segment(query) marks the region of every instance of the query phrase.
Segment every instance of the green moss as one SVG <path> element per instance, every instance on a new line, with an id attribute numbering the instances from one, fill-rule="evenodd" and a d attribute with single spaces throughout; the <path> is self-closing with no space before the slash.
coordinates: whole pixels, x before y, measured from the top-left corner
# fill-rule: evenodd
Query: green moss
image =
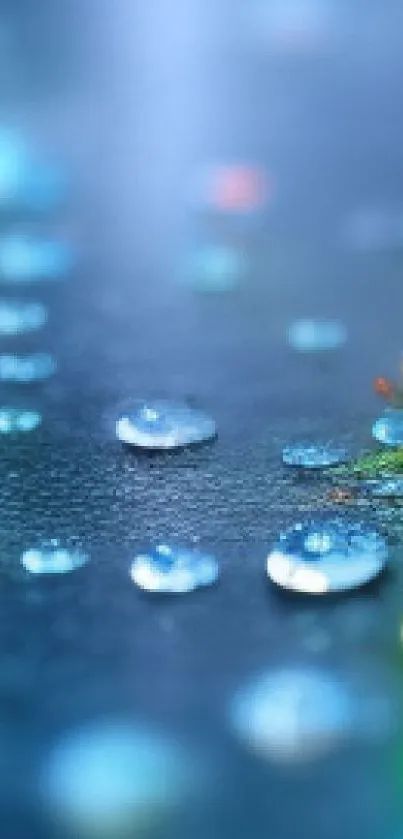
<path id="1" fill-rule="evenodd" d="M 382 449 L 375 452 L 366 454 L 351 463 L 331 469 L 333 475 L 347 477 L 356 477 L 375 478 L 383 475 L 400 474 L 403 476 L 403 448 L 400 447 L 395 449 L 387 450 Z"/>

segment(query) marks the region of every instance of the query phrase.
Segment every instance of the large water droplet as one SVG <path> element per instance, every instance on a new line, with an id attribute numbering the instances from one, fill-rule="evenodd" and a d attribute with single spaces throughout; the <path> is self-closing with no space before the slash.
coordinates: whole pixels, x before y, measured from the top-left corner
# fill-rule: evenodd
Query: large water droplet
<path id="1" fill-rule="evenodd" d="M 214 420 L 204 413 L 188 406 L 161 400 L 137 403 L 132 410 L 125 411 L 120 417 L 116 424 L 116 435 L 121 442 L 146 449 L 174 449 L 210 440 L 216 435 L 216 426 Z"/>
<path id="2" fill-rule="evenodd" d="M 3 238 L 0 242 L 0 277 L 2 281 L 13 283 L 23 283 L 62 279 L 71 269 L 74 262 L 73 253 L 69 246 L 61 241 L 40 239 L 29 235 L 15 234 Z"/>
<path id="3" fill-rule="evenodd" d="M 51 355 L 43 354 L 34 354 L 28 356 L 4 355 L 0 355 L 0 380 L 5 381 L 23 383 L 29 383 L 46 379 L 52 375 L 56 369 L 56 362 Z"/>
<path id="4" fill-rule="evenodd" d="M 297 321 L 291 325 L 288 331 L 288 341 L 291 347 L 296 350 L 302 352 L 318 352 L 338 349 L 347 341 L 347 332 L 345 326 L 341 323 L 337 321 L 327 321 L 311 320 L 310 319 Z"/>
<path id="5" fill-rule="evenodd" d="M 283 449 L 283 462 L 285 465 L 307 469 L 319 469 L 333 466 L 348 459 L 347 450 L 340 446 L 336 446 L 330 443 L 326 444 L 297 443 L 288 446 Z"/>
<path id="6" fill-rule="evenodd" d="M 46 323 L 47 317 L 47 309 L 40 303 L 24 303 L 17 301 L 0 300 L 0 334 L 7 335 L 16 335 L 38 330 Z"/>
<path id="7" fill-rule="evenodd" d="M 78 547 L 71 547 L 67 545 L 63 545 L 58 539 L 43 540 L 37 547 L 26 550 L 23 554 L 21 560 L 23 567 L 32 574 L 64 574 L 83 567 L 89 560 L 89 556 Z"/>
<path id="8" fill-rule="evenodd" d="M 293 762 L 319 758 L 347 739 L 351 733 L 354 720 L 354 704 L 352 696 L 346 685 L 330 673 L 312 668 L 286 668 L 265 674 L 247 686 L 236 695 L 230 710 L 231 723 L 237 735 L 247 748 L 255 752 L 260 756 L 278 762 Z"/>
<path id="9" fill-rule="evenodd" d="M 25 410 L 9 407 L 0 407 L 0 434 L 5 435 L 9 435 L 28 432 L 35 430 L 42 422 L 42 418 L 39 412 L 32 410 Z"/>
<path id="10" fill-rule="evenodd" d="M 131 578 L 141 588 L 148 591 L 171 593 L 180 593 L 189 592 L 201 587 L 210 585 L 216 581 L 219 575 L 219 567 L 215 558 L 195 550 L 188 550 L 176 547 L 160 544 L 152 552 L 137 556 L 131 566 Z"/>
<path id="11" fill-rule="evenodd" d="M 403 446 L 403 409 L 396 408 L 391 408 L 386 410 L 382 416 L 377 420 L 373 426 L 372 433 L 374 438 L 379 442 L 385 445 L 393 447 Z"/>
<path id="12" fill-rule="evenodd" d="M 348 522 L 341 519 L 332 519 L 325 521 L 311 521 L 297 524 L 282 533 L 267 559 L 267 572 L 270 579 L 279 586 L 295 591 L 313 594 L 320 594 L 349 590 L 367 583 L 381 573 L 386 566 L 388 554 L 386 542 L 374 529 L 362 523 Z"/>

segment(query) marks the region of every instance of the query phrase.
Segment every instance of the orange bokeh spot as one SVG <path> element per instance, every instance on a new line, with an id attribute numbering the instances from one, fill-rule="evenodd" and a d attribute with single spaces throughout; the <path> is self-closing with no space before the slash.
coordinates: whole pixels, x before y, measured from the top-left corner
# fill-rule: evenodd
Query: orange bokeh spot
<path id="1" fill-rule="evenodd" d="M 394 388 L 392 384 L 389 380 L 384 377 L 377 377 L 374 382 L 374 389 L 377 394 L 387 399 L 391 398 L 393 394 Z"/>
<path id="2" fill-rule="evenodd" d="M 245 212 L 252 211 L 262 205 L 267 198 L 268 186 L 264 175 L 260 170 L 244 166 L 231 166 L 220 169 L 212 175 L 211 194 L 211 203 L 220 210 L 232 212 Z"/>

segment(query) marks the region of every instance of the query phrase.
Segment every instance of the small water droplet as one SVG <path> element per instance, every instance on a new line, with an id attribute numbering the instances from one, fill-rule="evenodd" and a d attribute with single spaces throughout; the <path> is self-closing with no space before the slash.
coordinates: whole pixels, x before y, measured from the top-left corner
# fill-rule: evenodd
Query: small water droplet
<path id="1" fill-rule="evenodd" d="M 284 448 L 282 453 L 283 463 L 288 466 L 299 467 L 305 469 L 319 469 L 334 466 L 347 460 L 348 456 L 346 449 L 340 446 L 336 446 L 330 443 L 320 444 L 321 445 L 302 442 L 290 445 Z"/>
<path id="2" fill-rule="evenodd" d="M 403 446 L 403 409 L 395 408 L 391 408 L 386 410 L 382 416 L 377 420 L 373 426 L 372 433 L 374 438 L 379 442 L 385 445 L 393 447 Z"/>
<path id="3" fill-rule="evenodd" d="M 189 550 L 160 544 L 152 552 L 137 556 L 132 564 L 130 573 L 133 581 L 141 588 L 148 591 L 178 593 L 189 592 L 201 587 L 210 585 L 216 581 L 219 575 L 219 567 L 216 559 L 197 550 Z"/>
<path id="4" fill-rule="evenodd" d="M 17 408 L 5 407 L 0 407 L 0 434 L 16 434 L 20 432 L 27 432 L 35 430 L 41 424 L 42 420 L 41 414 L 36 411 L 30 410 L 22 410 Z"/>
<path id="5" fill-rule="evenodd" d="M 63 544 L 57 539 L 43 540 L 37 547 L 26 550 L 22 555 L 21 560 L 23 567 L 32 574 L 64 574 L 83 567 L 89 560 L 89 556 L 80 549 L 76 547 L 71 547 Z"/>
<path id="6" fill-rule="evenodd" d="M 186 405 L 181 405 L 161 400 L 147 402 L 137 403 L 131 410 L 123 412 L 116 424 L 116 436 L 122 442 L 130 445 L 148 449 L 174 449 L 210 440 L 216 435 L 216 424 L 207 414 Z"/>
<path id="7" fill-rule="evenodd" d="M 365 524 L 347 522 L 341 519 L 333 519 L 326 521 L 306 521 L 301 528 L 294 526 L 283 532 L 267 559 L 267 572 L 270 579 L 281 587 L 300 592 L 315 594 L 344 591 L 363 585 L 379 575 L 386 565 L 388 555 L 386 542 L 377 532 Z"/>

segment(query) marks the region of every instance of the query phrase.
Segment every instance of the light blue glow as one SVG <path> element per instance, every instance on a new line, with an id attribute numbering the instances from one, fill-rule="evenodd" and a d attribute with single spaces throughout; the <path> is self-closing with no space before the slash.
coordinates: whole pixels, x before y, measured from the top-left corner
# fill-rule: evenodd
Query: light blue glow
<path id="1" fill-rule="evenodd" d="M 231 726 L 242 743 L 261 757 L 277 762 L 289 762 L 316 759 L 346 741 L 352 732 L 355 719 L 355 708 L 353 696 L 346 685 L 330 673 L 313 668 L 293 668 L 289 667 L 264 674 L 236 694 L 230 708 Z"/>
<path id="2" fill-rule="evenodd" d="M 14 234 L 0 239 L 0 279 L 6 282 L 19 283 L 34 282 L 42 280 L 55 280 L 64 278 L 74 265 L 74 257 L 71 248 L 63 242 L 41 239 L 26 234 Z"/>
<path id="3" fill-rule="evenodd" d="M 395 408 L 391 408 L 386 410 L 382 416 L 377 420 L 373 426 L 372 433 L 374 438 L 379 442 L 387 446 L 397 447 L 403 446 L 403 409 Z"/>
<path id="4" fill-rule="evenodd" d="M 25 180 L 29 163 L 29 156 L 26 144 L 22 137 L 18 133 L 2 128 L 0 131 L 0 209 L 12 207 L 19 202 L 23 185 Z"/>
<path id="5" fill-rule="evenodd" d="M 22 556 L 21 561 L 24 568 L 32 574 L 64 574 L 83 567 L 89 560 L 88 555 L 78 548 L 72 548 L 62 545 L 58 539 L 51 539 L 42 542 L 39 546 L 25 551 Z"/>
<path id="6" fill-rule="evenodd" d="M 161 400 L 151 400 L 134 404 L 133 409 L 122 413 L 116 424 L 116 435 L 121 442 L 146 449 L 174 449 L 212 439 L 216 433 L 216 426 L 214 421 L 204 413 L 188 406 Z"/>
<path id="7" fill-rule="evenodd" d="M 399 498 L 403 497 L 403 478 L 385 478 L 374 480 L 368 480 L 361 483 L 360 486 L 365 490 L 369 492 L 372 496 L 382 498 Z"/>
<path id="8" fill-rule="evenodd" d="M 4 381 L 24 383 L 30 383 L 36 381 L 43 380 L 51 376 L 56 371 L 56 362 L 51 355 L 44 354 L 35 354 L 23 357 L 14 355 L 0 355 L 0 380 Z"/>
<path id="9" fill-rule="evenodd" d="M 29 432 L 38 428 L 42 421 L 41 414 L 36 411 L 30 410 L 22 410 L 17 408 L 7 407 L 0 407 L 0 434 L 5 435 L 9 435 L 17 434 L 21 432 Z"/>
<path id="10" fill-rule="evenodd" d="M 185 271 L 185 279 L 186 285 L 200 291 L 215 292 L 221 292 L 230 291 L 236 288 L 247 272 L 247 266 L 244 254 L 224 245 L 209 245 L 194 252 L 189 256 Z"/>
<path id="11" fill-rule="evenodd" d="M 291 325 L 288 331 L 288 341 L 291 347 L 300 352 L 317 352 L 335 350 L 339 348 L 345 344 L 347 339 L 347 331 L 344 325 L 337 321 L 318 320 L 308 319 L 297 321 Z"/>
<path id="12" fill-rule="evenodd" d="M 137 556 L 132 564 L 130 573 L 133 581 L 141 588 L 148 591 L 171 593 L 182 593 L 189 592 L 201 587 L 210 585 L 216 581 L 219 575 L 219 567 L 215 558 L 195 550 L 190 550 L 159 544 L 152 552 Z"/>
<path id="13" fill-rule="evenodd" d="M 388 554 L 386 542 L 374 529 L 364 523 L 349 522 L 341 518 L 322 521 L 312 520 L 297 524 L 283 532 L 267 558 L 267 572 L 270 579 L 279 586 L 296 591 L 314 594 L 321 594 L 344 591 L 364 585 L 381 573 L 387 564 Z"/>
<path id="14" fill-rule="evenodd" d="M 0 334 L 5 335 L 17 335 L 38 330 L 46 323 L 47 317 L 47 309 L 40 303 L 24 303 L 17 301 L 12 301 L 4 299 L 0 301 Z"/>
<path id="15" fill-rule="evenodd" d="M 284 447 L 282 456 L 284 465 L 308 469 L 319 469 L 333 466 L 348 459 L 347 451 L 343 447 L 327 444 L 318 445 L 307 443 L 298 443 Z"/>

